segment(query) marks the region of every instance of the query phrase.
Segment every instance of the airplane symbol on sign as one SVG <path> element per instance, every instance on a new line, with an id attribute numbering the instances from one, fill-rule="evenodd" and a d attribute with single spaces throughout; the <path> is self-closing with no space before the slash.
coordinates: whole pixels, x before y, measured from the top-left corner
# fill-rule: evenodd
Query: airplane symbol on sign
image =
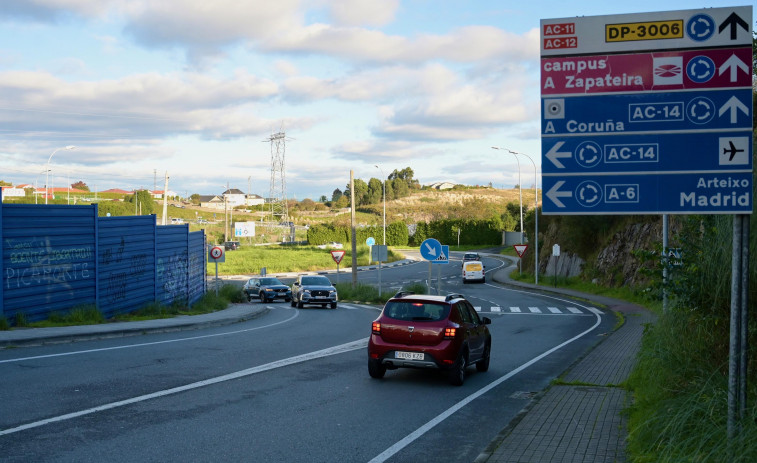
<path id="1" fill-rule="evenodd" d="M 729 161 L 732 161 L 735 155 L 740 152 L 744 152 L 746 150 L 742 149 L 737 149 L 733 142 L 729 140 L 730 149 L 727 148 L 723 148 L 723 154 L 730 154 Z"/>

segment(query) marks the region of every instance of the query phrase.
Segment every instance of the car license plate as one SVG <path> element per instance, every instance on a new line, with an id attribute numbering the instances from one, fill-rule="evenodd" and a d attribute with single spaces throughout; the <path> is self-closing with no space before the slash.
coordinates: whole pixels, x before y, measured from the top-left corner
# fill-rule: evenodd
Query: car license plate
<path id="1" fill-rule="evenodd" d="M 424 358 L 424 354 L 422 353 L 397 351 L 396 353 L 395 351 L 395 358 L 401 359 L 414 360 L 423 360 Z"/>

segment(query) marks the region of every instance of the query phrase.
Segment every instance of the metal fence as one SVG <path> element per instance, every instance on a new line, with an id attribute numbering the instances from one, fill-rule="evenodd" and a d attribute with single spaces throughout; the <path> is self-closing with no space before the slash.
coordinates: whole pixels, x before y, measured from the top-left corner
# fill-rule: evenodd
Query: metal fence
<path id="1" fill-rule="evenodd" d="M 98 217 L 97 205 L 88 206 L 3 204 L 0 197 L 0 241 L 2 245 L 0 300 L 0 317 L 11 319 L 21 313 L 28 322 L 44 319 L 54 312 L 62 313 L 76 307 L 95 306 L 106 317 L 133 311 L 153 302 L 164 304 L 181 303 L 194 304 L 207 290 L 205 276 L 206 260 L 204 231 L 189 232 L 188 225 L 156 225 L 156 216 Z"/>

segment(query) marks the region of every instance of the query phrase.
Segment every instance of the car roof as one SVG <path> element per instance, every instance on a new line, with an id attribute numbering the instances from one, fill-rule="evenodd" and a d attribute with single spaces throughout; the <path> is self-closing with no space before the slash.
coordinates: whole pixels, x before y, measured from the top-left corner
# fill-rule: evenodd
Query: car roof
<path id="1" fill-rule="evenodd" d="M 421 301 L 434 302 L 447 303 L 453 300 L 464 299 L 463 295 L 454 293 L 445 295 L 416 294 L 409 294 L 400 292 L 389 300 L 396 301 Z"/>

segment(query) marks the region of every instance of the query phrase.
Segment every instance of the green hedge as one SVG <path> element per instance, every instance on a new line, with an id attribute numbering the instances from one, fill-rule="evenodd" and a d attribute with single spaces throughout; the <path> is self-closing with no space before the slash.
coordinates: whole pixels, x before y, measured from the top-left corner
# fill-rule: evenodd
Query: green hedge
<path id="1" fill-rule="evenodd" d="M 318 225 L 312 225 L 309 229 L 307 235 L 308 244 L 315 245 L 324 244 L 333 241 L 343 243 L 351 243 L 351 231 L 349 227 L 339 226 L 335 226 L 332 224 L 320 224 Z M 387 225 L 386 230 L 386 236 L 387 244 L 393 246 L 407 246 L 409 239 L 407 225 L 403 222 L 395 222 Z M 378 245 L 383 243 L 383 226 L 367 226 L 356 229 L 356 240 L 358 244 L 364 243 L 369 237 L 373 237 Z"/>

